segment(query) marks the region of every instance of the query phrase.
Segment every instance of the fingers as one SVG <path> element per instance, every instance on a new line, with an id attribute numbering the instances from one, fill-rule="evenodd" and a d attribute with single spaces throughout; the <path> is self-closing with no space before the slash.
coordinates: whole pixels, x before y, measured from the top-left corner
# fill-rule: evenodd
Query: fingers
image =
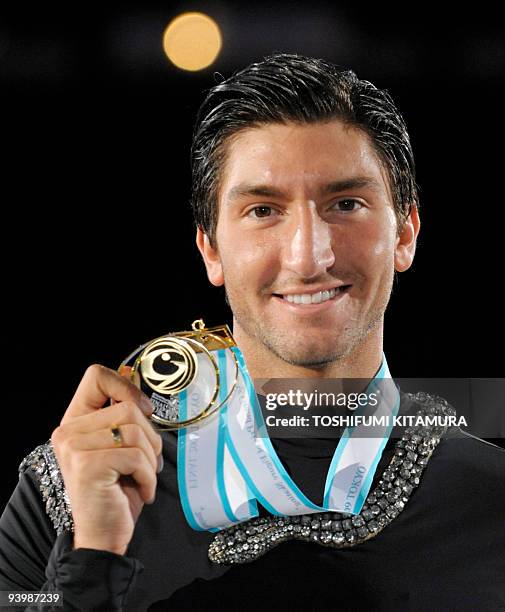
<path id="1" fill-rule="evenodd" d="M 119 425 L 122 439 L 122 446 L 118 448 L 115 445 L 112 434 L 111 429 L 107 428 L 88 433 L 81 433 L 69 434 L 62 445 L 60 445 L 60 454 L 64 455 L 81 451 L 98 450 L 106 450 L 126 448 L 137 448 L 142 450 L 147 458 L 152 469 L 157 472 L 158 460 L 152 443 L 148 438 L 147 434 L 138 424 L 130 423 Z"/>
<path id="2" fill-rule="evenodd" d="M 113 441 L 110 429 L 113 423 L 121 426 L 121 432 L 124 433 L 124 427 L 128 424 L 133 426 L 128 431 L 140 430 L 136 435 L 140 438 L 140 431 L 144 433 L 146 439 L 149 443 L 156 457 L 162 452 L 162 438 L 154 429 L 151 423 L 141 411 L 137 403 L 130 401 L 118 403 L 100 410 L 95 411 L 67 421 L 54 430 L 52 437 L 53 442 L 60 446 L 62 442 L 74 436 L 89 433 L 93 435 L 102 430 L 108 430 L 110 437 L 110 441 Z M 92 448 L 99 448 L 105 439 L 95 435 Z M 104 446 L 109 446 L 109 439 Z"/>
<path id="3" fill-rule="evenodd" d="M 156 474 L 145 452 L 139 448 L 122 447 L 121 448 L 77 451 L 72 454 L 72 472 L 86 480 L 86 485 L 92 481 L 94 487 L 103 485 L 110 486 L 115 486 L 119 476 L 131 476 L 138 485 L 140 495 L 145 503 L 150 503 L 155 499 L 157 480 Z"/>
<path id="4" fill-rule="evenodd" d="M 105 402 L 110 398 L 118 402 L 128 401 L 137 403 L 146 415 L 150 415 L 153 410 L 153 406 L 147 397 L 129 380 L 113 370 L 98 364 L 92 364 L 86 371 L 79 385 L 61 422 L 62 424 L 76 417 L 92 413 L 104 406 Z"/>

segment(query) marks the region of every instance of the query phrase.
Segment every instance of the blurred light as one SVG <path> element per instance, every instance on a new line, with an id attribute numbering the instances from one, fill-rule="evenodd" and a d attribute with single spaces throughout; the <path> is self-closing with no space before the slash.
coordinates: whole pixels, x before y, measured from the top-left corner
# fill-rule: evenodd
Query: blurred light
<path id="1" fill-rule="evenodd" d="M 180 15 L 172 20 L 165 30 L 163 37 L 163 47 L 166 54 L 173 64 L 182 69 L 190 71 L 197 71 L 205 68 L 213 63 L 220 51 L 222 44 L 221 32 L 215 21 L 205 14 L 197 12 L 188 12 Z"/>

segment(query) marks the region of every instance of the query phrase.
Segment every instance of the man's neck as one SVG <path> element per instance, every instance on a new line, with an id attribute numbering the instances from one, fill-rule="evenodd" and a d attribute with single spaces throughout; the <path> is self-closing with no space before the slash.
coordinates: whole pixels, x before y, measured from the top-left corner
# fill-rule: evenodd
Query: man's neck
<path id="1" fill-rule="evenodd" d="M 250 338 L 234 320 L 233 335 L 245 359 L 249 373 L 253 379 L 282 378 L 362 378 L 371 379 L 376 375 L 382 363 L 383 347 L 383 326 L 379 325 L 374 329 L 356 346 L 346 355 L 321 367 L 310 367 L 294 365 L 283 360 L 255 338 Z"/>

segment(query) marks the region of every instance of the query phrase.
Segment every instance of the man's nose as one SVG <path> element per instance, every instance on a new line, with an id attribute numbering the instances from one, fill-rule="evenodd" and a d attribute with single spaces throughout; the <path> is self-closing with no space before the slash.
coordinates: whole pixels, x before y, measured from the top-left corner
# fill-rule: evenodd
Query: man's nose
<path id="1" fill-rule="evenodd" d="M 311 278 L 325 272 L 328 268 L 334 264 L 335 258 L 332 247 L 330 225 L 321 219 L 314 201 L 309 201 L 303 203 L 293 211 L 285 248 L 284 266 L 301 277 Z"/>

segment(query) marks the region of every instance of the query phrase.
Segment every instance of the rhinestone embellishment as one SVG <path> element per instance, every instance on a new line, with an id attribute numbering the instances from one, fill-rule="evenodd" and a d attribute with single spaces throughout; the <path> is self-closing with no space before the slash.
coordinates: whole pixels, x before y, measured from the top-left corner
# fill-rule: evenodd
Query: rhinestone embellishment
<path id="1" fill-rule="evenodd" d="M 427 427 L 406 427 L 403 437 L 396 442 L 393 456 L 377 485 L 368 495 L 360 513 L 356 515 L 338 512 L 285 517 L 272 516 L 255 518 L 221 531 L 214 538 L 209 547 L 208 554 L 210 560 L 217 564 L 238 564 L 254 561 L 280 543 L 293 539 L 317 543 L 324 546 L 336 548 L 352 547 L 376 536 L 403 511 L 413 492 L 419 486 L 421 477 L 435 448 L 448 427 L 431 426 Z M 417 415 L 456 416 L 456 411 L 443 398 L 420 392 L 416 394 L 404 394 L 422 406 Z"/>
<path id="2" fill-rule="evenodd" d="M 18 468 L 19 478 L 30 467 L 35 473 L 46 511 L 58 535 L 64 531 L 74 531 L 74 525 L 70 504 L 66 491 L 60 469 L 50 440 L 44 444 L 38 446 L 28 455 L 22 461 Z"/>
<path id="3" fill-rule="evenodd" d="M 280 543 L 292 539 L 315 542 L 325 546 L 341 548 L 357 545 L 375 536 L 403 510 L 413 491 L 420 484 L 420 478 L 433 452 L 447 428 L 443 427 L 405 428 L 405 435 L 396 443 L 393 457 L 374 490 L 370 492 L 359 514 L 330 513 L 285 517 L 266 517 L 256 518 L 219 532 L 209 546 L 208 556 L 211 561 L 218 564 L 248 563 L 258 558 Z M 29 467 L 34 471 L 45 507 L 46 513 L 50 519 L 57 534 L 74 529 L 71 507 L 51 441 L 49 439 L 45 444 L 39 445 L 23 459 L 18 469 L 20 478 Z M 407 393 L 403 395 L 423 406 L 416 414 L 425 415 L 456 415 L 455 410 L 441 397 L 420 392 L 416 394 Z"/>

